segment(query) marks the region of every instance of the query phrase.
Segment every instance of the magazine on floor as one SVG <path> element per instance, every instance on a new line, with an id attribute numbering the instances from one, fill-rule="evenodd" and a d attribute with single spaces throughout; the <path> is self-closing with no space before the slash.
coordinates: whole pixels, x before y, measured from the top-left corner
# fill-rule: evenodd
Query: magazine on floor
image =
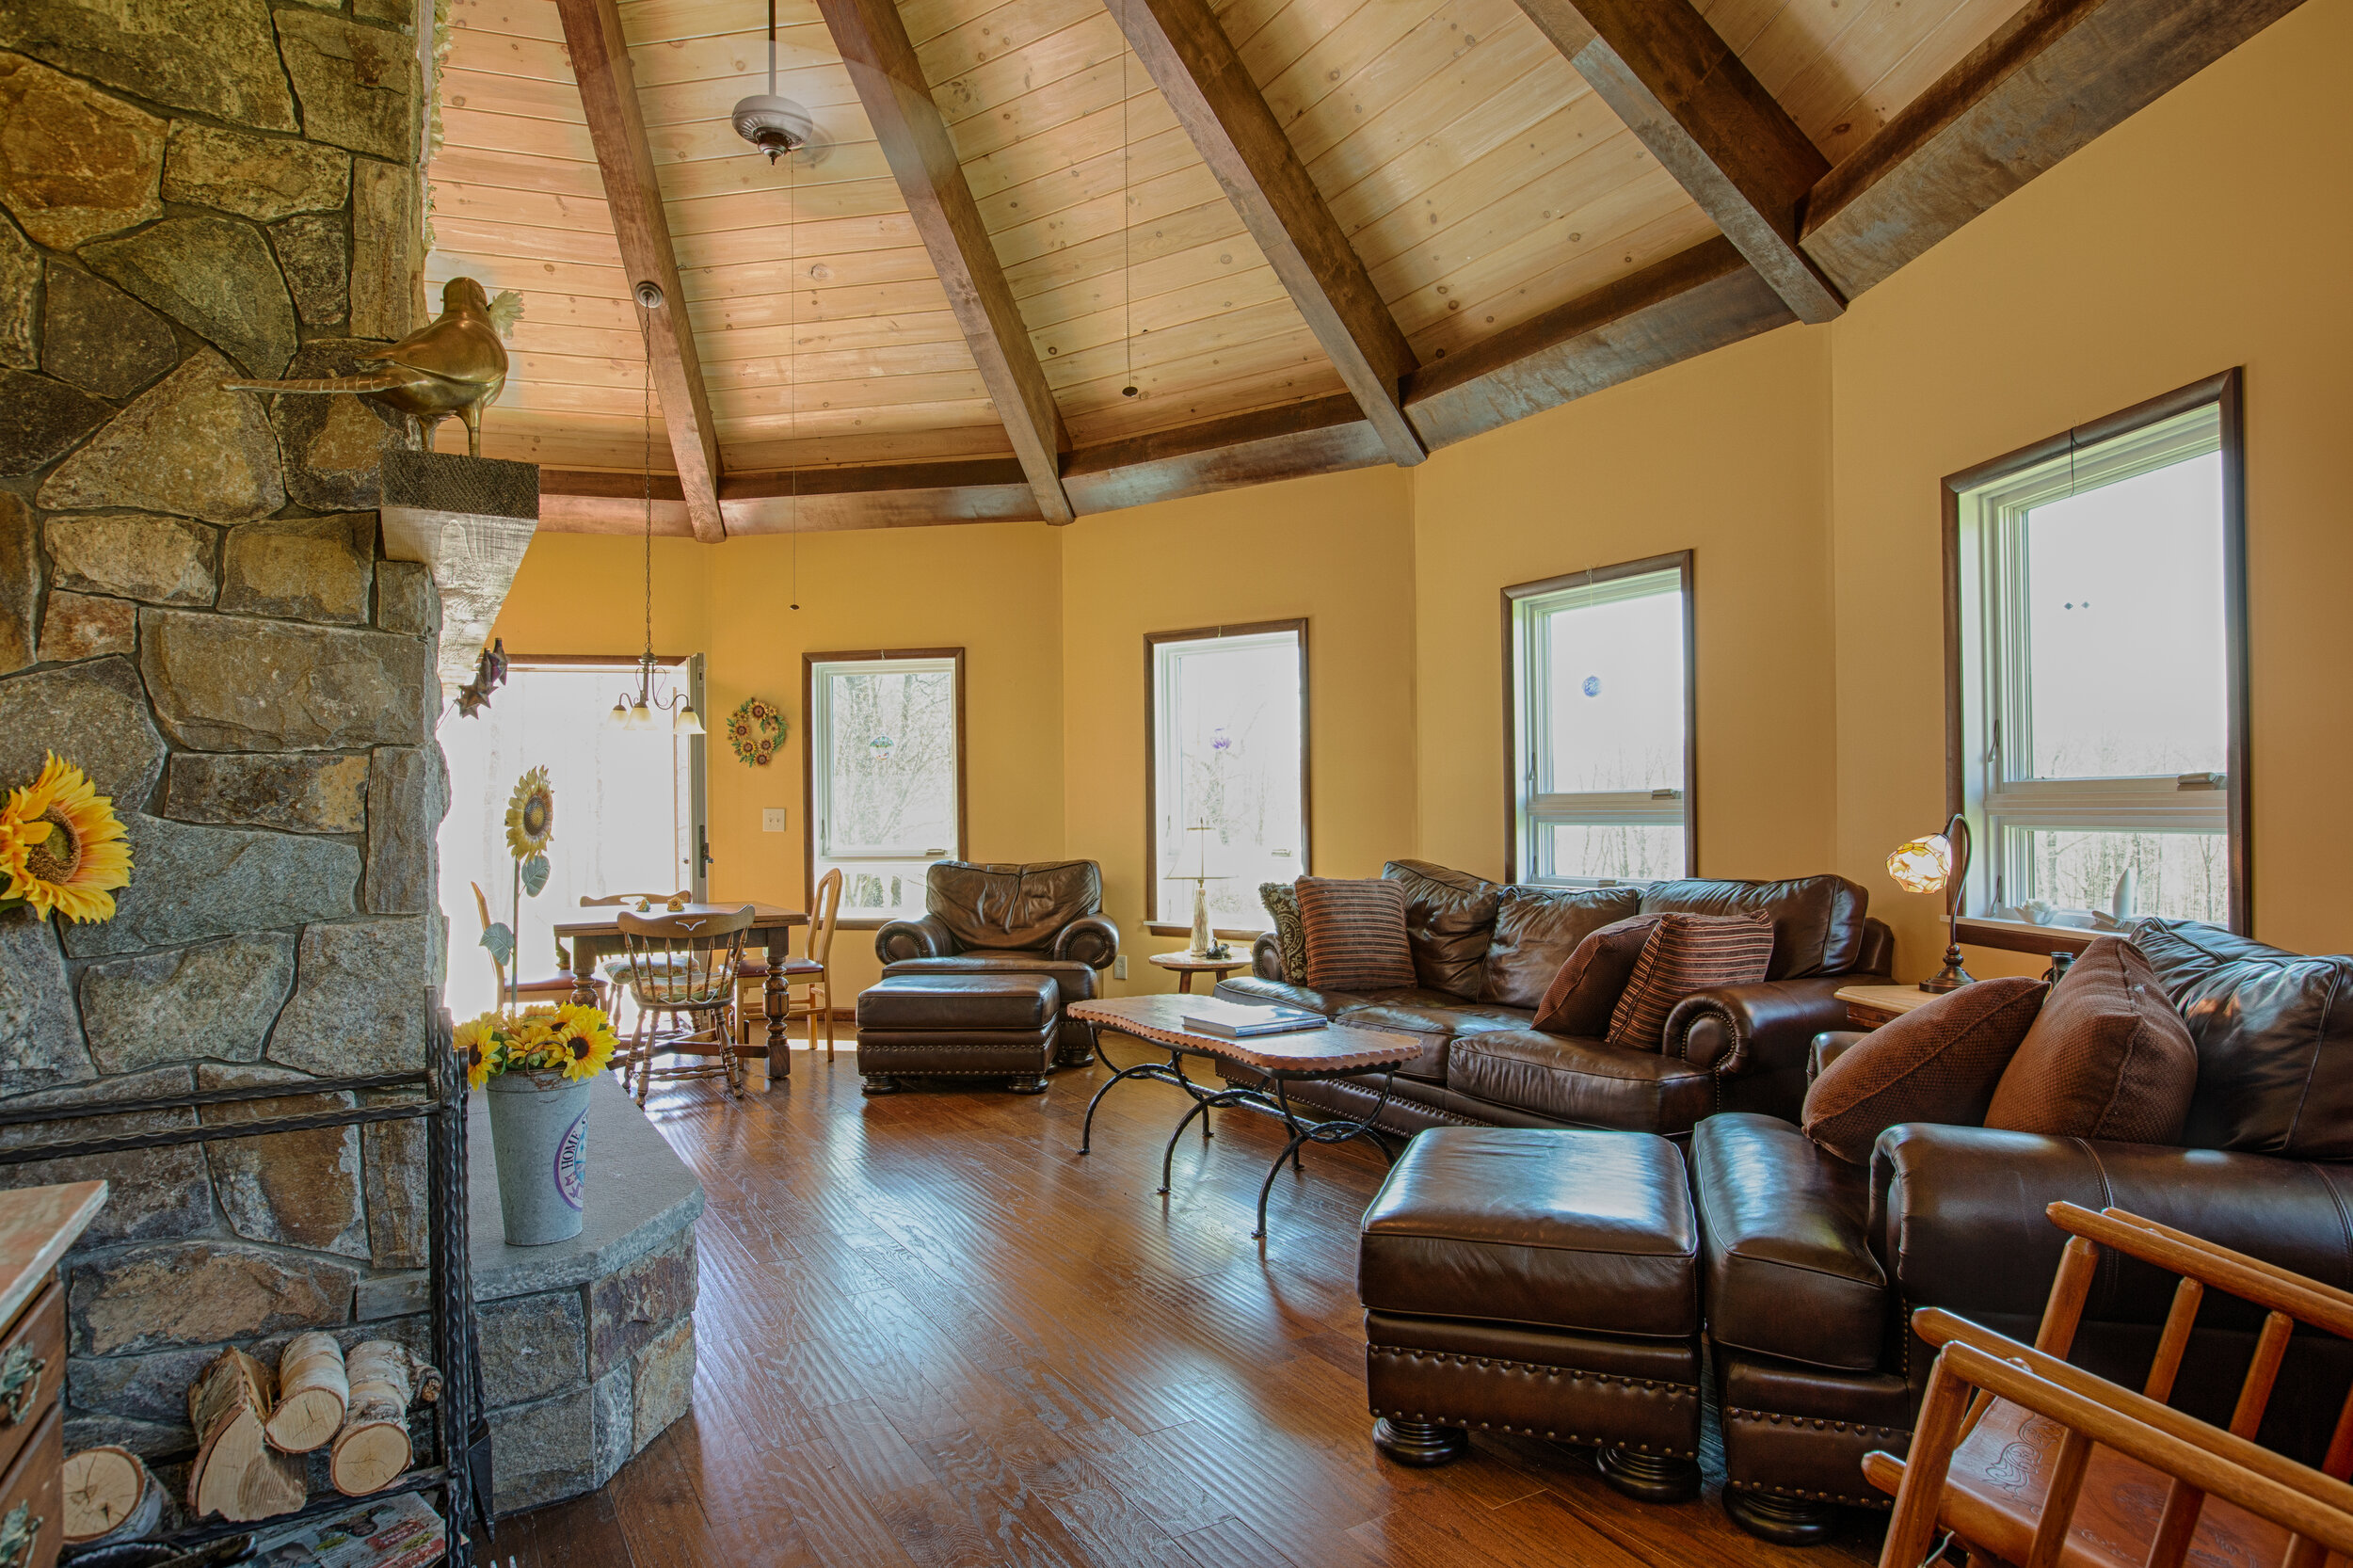
<path id="1" fill-rule="evenodd" d="M 279 1534 L 257 1534 L 256 1553 L 251 1561 L 261 1568 L 420 1568 L 441 1560 L 444 1553 L 444 1522 L 420 1494 L 407 1493 L 365 1501 L 356 1500 L 351 1510 L 329 1518 L 313 1520 Z"/>

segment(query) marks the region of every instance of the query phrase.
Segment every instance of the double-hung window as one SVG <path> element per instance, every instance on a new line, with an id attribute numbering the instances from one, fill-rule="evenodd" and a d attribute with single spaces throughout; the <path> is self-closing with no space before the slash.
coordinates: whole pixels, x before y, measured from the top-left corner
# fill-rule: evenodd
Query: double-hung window
<path id="1" fill-rule="evenodd" d="M 1166 931 L 1189 930 L 1196 878 L 1205 878 L 1212 928 L 1235 934 L 1263 930 L 1270 923 L 1257 889 L 1266 881 L 1290 882 L 1308 872 L 1307 623 L 1303 619 L 1146 635 L 1148 924 Z"/>
<path id="2" fill-rule="evenodd" d="M 1692 558 L 1688 552 L 1508 587 L 1504 592 L 1507 631 L 1512 873 L 1518 879 L 1586 885 L 1691 875 L 1694 867 L 1693 734 L 1695 697 L 1690 654 Z"/>
<path id="3" fill-rule="evenodd" d="M 951 648 L 863 653 L 824 653 L 806 655 L 808 790 L 807 808 L 810 888 L 831 869 L 842 872 L 841 920 L 875 921 L 922 914 L 927 869 L 933 861 L 962 856 L 964 833 L 963 649 Z"/>
<path id="4" fill-rule="evenodd" d="M 1956 792 L 1978 840 L 1968 906 L 1999 920 L 2083 926 L 2150 915 L 2244 927 L 2245 757 L 2243 536 L 2238 502 L 2237 387 L 2235 372 L 1947 480 Z"/>

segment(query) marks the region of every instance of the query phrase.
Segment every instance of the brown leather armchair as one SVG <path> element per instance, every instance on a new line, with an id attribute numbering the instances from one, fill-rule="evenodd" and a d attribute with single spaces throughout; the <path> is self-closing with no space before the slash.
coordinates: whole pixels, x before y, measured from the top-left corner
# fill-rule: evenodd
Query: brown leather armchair
<path id="1" fill-rule="evenodd" d="M 1830 1158 L 1790 1122 L 1756 1113 L 1714 1116 L 1695 1129 L 1690 1162 L 1704 1244 L 1703 1287 L 1722 1420 L 1729 1512 L 1755 1534 L 1796 1544 L 1833 1528 L 1833 1505 L 1887 1506 L 1859 1471 L 1865 1451 L 1906 1448 L 1932 1353 L 1908 1331 L 1911 1311 L 1930 1304 L 2031 1341 L 2066 1238 L 2043 1214 L 2051 1201 L 2121 1207 L 2341 1288 L 2353 1288 L 2353 958 L 2305 958 L 2193 923 L 2146 920 L 2132 932 L 2191 1027 L 2201 1071 L 2184 1148 L 2101 1143 L 1964 1127 L 1910 1124 L 1881 1133 L 1868 1169 Z M 2145 1375 L 2173 1289 L 2169 1277 L 2117 1258 L 2097 1276 L 2070 1359 L 2135 1387 Z M 2265 1445 L 2318 1464 L 2353 1373 L 2353 1343 L 2298 1332 L 2259 1436 Z M 2261 1314 L 2216 1297 L 2202 1313 L 2173 1403 L 2207 1420 L 2227 1423 Z M 1828 1035 L 1815 1048 L 1825 1059 L 1851 1041 Z"/>
<path id="2" fill-rule="evenodd" d="M 876 934 L 875 949 L 886 977 L 900 974 L 1033 973 L 1056 980 L 1064 1005 L 1096 995 L 1096 974 L 1112 964 L 1121 940 L 1115 923 L 1100 914 L 1101 886 L 1098 865 L 1089 860 L 1033 863 L 971 863 L 949 860 L 932 863 L 926 877 L 926 916 L 885 923 Z M 1057 1060 L 1060 1064 L 1081 1064 L 1093 1055 L 1089 1031 L 1064 1016 L 1059 1024 Z"/>

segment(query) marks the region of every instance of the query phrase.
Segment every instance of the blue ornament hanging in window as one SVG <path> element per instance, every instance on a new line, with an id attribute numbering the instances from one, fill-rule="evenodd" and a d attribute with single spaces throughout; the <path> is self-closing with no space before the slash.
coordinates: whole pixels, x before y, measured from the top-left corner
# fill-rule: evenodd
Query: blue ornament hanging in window
<path id="1" fill-rule="evenodd" d="M 1588 698 L 1597 696 L 1601 689 L 1601 683 L 1597 676 L 1588 676 L 1581 684 L 1581 691 Z"/>

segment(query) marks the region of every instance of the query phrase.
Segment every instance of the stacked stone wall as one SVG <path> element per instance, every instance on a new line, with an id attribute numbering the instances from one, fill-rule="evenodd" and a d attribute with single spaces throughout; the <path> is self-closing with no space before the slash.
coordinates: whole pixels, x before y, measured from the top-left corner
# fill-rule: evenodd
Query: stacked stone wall
<path id="1" fill-rule="evenodd" d="M 443 965 L 432 847 L 447 788 L 435 741 L 437 597 L 424 567 L 382 559 L 376 478 L 384 453 L 415 444 L 407 421 L 351 397 L 270 398 L 220 389 L 223 379 L 334 375 L 416 323 L 420 72 L 410 0 L 24 0 L 0 8 L 0 785 L 30 782 L 50 749 L 85 767 L 128 824 L 136 869 L 111 921 L 75 925 L 0 914 L 0 1104 L 9 1111 L 261 1084 L 287 1086 L 284 1097 L 206 1109 L 217 1122 L 318 1107 L 305 1080 L 418 1066 L 427 1047 L 427 996 Z M 70 1448 L 113 1440 L 152 1453 L 185 1442 L 184 1388 L 212 1347 L 232 1339 L 268 1353 L 303 1327 L 424 1340 L 413 1272 L 426 1261 L 423 1126 L 400 1122 L 4 1169 L 12 1186 L 104 1176 L 115 1194 L 68 1266 Z M 97 1132 L 142 1130 L 184 1113 L 80 1124 Z"/>

